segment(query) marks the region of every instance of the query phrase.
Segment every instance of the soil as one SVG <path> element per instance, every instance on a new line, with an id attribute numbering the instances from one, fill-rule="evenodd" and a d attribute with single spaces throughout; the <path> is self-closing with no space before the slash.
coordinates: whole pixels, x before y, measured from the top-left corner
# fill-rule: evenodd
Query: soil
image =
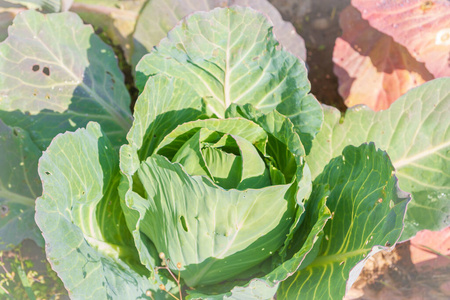
<path id="1" fill-rule="evenodd" d="M 309 71 L 309 79 L 311 83 L 311 90 L 318 100 L 325 104 L 333 106 L 342 111 L 346 111 L 346 107 L 338 91 L 338 80 L 333 71 L 333 65 L 332 57 L 335 41 L 342 33 L 339 23 L 339 13 L 350 4 L 351 0 L 269 0 L 280 12 L 285 20 L 293 23 L 299 33 L 305 41 L 307 52 L 307 64 Z"/>
<path id="2" fill-rule="evenodd" d="M 435 268 L 429 266 L 435 265 L 433 260 L 426 261 L 420 266 L 413 263 L 411 259 L 411 251 L 410 242 L 406 242 L 396 246 L 394 252 L 382 252 L 377 254 L 368 260 L 363 270 L 358 279 L 347 294 L 344 300 L 382 300 L 386 299 L 395 300 L 407 299 L 414 300 L 442 300 L 450 298 L 450 292 L 449 288 L 450 280 L 450 269 L 448 265 Z"/>

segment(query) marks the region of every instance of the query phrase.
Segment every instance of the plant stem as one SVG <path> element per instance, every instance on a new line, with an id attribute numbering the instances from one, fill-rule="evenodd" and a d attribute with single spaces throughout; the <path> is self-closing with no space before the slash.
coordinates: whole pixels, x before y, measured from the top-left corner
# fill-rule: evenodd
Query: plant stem
<path id="1" fill-rule="evenodd" d="M 30 300 L 36 300 L 35 296 L 31 288 L 31 286 L 26 275 L 24 270 L 20 264 L 18 267 L 17 265 L 17 272 L 21 281 L 22 284 Z"/>

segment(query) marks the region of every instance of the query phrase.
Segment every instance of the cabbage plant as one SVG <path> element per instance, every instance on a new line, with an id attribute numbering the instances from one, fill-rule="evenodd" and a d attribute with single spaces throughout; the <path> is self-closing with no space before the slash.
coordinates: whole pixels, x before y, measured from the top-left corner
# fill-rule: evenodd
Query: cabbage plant
<path id="1" fill-rule="evenodd" d="M 304 63 L 279 46 L 265 17 L 252 9 L 235 7 L 193 14 L 180 23 L 136 67 L 136 83 L 141 92 L 135 106 L 131 129 L 127 106 L 129 102 L 117 66 L 112 63 L 112 53 L 76 15 L 68 13 L 43 16 L 35 12 L 27 12 L 16 21 L 12 33 L 33 31 L 27 41 L 35 43 L 40 55 L 15 57 L 29 71 L 20 84 L 8 77 L 0 83 L 0 91 L 7 109 L 21 103 L 4 98 L 14 82 L 15 97 L 25 99 L 31 104 L 40 92 L 46 97 L 33 108 L 38 114 L 33 121 L 20 110 L 2 113 L 7 140 L 16 141 L 19 132 L 29 143 L 40 141 L 42 147 L 50 144 L 39 160 L 39 170 L 43 191 L 36 203 L 36 221 L 45 240 L 47 257 L 73 299 L 168 299 L 172 297 L 195 299 L 278 299 L 341 299 L 368 258 L 382 249 L 392 249 L 402 234 L 409 195 L 398 188 L 395 169 L 388 155 L 367 140 L 355 138 L 357 145 L 346 145 L 331 157 L 319 148 L 328 142 L 326 135 L 334 122 L 324 119 L 324 109 L 311 94 Z M 59 31 L 59 38 L 78 36 L 71 48 L 66 43 L 45 43 L 45 36 L 64 18 L 72 25 Z M 12 120 L 21 120 L 20 126 L 40 125 L 44 133 L 33 131 L 30 135 L 9 129 Z M 50 138 L 58 121 L 68 128 L 85 127 Z M 447 80 L 429 82 L 424 90 L 445 90 Z M 11 35 L 2 47 L 15 55 L 14 46 L 18 36 Z M 95 107 L 95 122 L 86 123 L 86 110 Z M 55 102 L 50 101 L 52 86 L 63 87 Z M 437 104 L 448 105 L 445 91 L 436 98 Z M 35 92 L 37 84 L 25 84 L 35 80 L 43 87 Z M 65 48 L 70 55 L 59 57 Z M 10 60 L 4 65 L 17 68 Z M 379 115 L 382 121 L 391 116 Z M 39 105 L 48 105 L 42 112 Z"/>

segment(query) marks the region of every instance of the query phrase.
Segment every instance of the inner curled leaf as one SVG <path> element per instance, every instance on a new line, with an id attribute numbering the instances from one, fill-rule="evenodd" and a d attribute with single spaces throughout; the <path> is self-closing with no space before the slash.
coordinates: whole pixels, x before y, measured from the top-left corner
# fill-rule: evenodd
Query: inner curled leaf
<path id="1" fill-rule="evenodd" d="M 259 130 L 260 139 L 248 140 L 235 132 L 227 133 L 226 129 L 237 120 L 222 120 L 221 123 L 200 121 L 189 123 L 172 132 L 162 143 L 156 153 L 166 156 L 172 162 L 181 163 L 188 174 L 207 177 L 222 188 L 244 190 L 250 188 L 262 188 L 267 186 L 292 182 L 293 174 L 288 168 L 280 169 L 281 161 L 291 162 L 294 167 L 290 169 L 296 169 L 296 165 L 293 159 L 293 155 L 288 151 L 274 159 L 276 153 L 272 153 L 274 149 L 279 149 L 278 145 L 269 145 L 270 143 L 274 144 L 278 141 L 273 139 L 253 122 L 241 120 L 239 122 L 246 126 L 250 124 Z"/>

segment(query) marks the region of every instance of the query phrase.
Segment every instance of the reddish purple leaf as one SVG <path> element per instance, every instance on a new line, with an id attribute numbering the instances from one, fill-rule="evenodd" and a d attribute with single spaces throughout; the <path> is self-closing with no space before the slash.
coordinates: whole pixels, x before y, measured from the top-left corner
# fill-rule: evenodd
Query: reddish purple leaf
<path id="1" fill-rule="evenodd" d="M 380 31 L 393 37 L 394 40 L 408 49 L 412 55 L 420 62 L 424 62 L 428 70 L 436 77 L 450 76 L 450 1 L 446 0 L 436 0 L 432 1 L 416 0 L 383 1 L 365 0 L 352 0 L 352 4 L 361 11 L 363 18 L 369 21 L 370 25 Z"/>
<path id="2" fill-rule="evenodd" d="M 416 236 L 411 239 L 410 249 L 412 262 L 416 265 L 416 268 L 420 270 L 429 269 L 435 269 L 444 267 L 450 264 L 450 261 L 448 257 L 450 254 L 450 226 L 440 231 L 433 231 L 425 230 L 418 232 Z"/>
<path id="3" fill-rule="evenodd" d="M 352 106 L 358 104 L 365 104 L 375 110 L 387 109 L 396 99 L 410 89 L 434 77 L 428 72 L 423 63 L 417 62 L 411 55 L 406 48 L 398 44 L 390 37 L 372 28 L 367 21 L 362 19 L 358 10 L 351 6 L 343 10 L 340 16 L 340 25 L 343 30 L 343 35 L 337 39 L 333 53 L 334 71 L 339 80 L 339 92 L 344 99 L 347 106 Z"/>

